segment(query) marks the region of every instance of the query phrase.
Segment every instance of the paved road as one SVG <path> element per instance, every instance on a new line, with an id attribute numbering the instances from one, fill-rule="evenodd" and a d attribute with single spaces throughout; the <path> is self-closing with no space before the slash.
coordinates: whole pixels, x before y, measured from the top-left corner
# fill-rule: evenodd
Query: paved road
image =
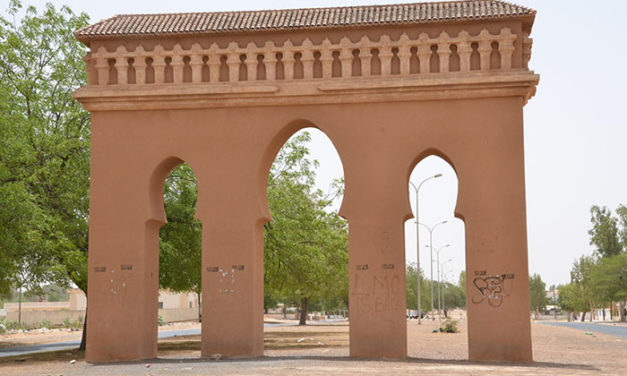
<path id="1" fill-rule="evenodd" d="M 540 322 L 541 324 L 565 327 L 573 328 L 589 332 L 606 334 L 622 338 L 627 339 L 627 325 L 625 324 L 592 323 L 570 322 Z"/>
<path id="2" fill-rule="evenodd" d="M 63 342 L 60 342 L 36 345 L 5 348 L 0 348 L 0 358 L 5 357 L 23 355 L 44 352 L 75 349 L 80 345 L 80 341 L 67 341 Z M 196 329 L 174 330 L 163 331 L 158 333 L 158 338 L 168 338 L 178 336 L 197 335 L 201 333 L 200 327 Z M 264 327 L 290 326 L 299 324 L 294 320 L 293 322 L 279 323 L 265 323 Z M 323 321 L 318 321 L 314 324 L 324 324 L 335 323 L 342 320 L 321 320 Z"/>

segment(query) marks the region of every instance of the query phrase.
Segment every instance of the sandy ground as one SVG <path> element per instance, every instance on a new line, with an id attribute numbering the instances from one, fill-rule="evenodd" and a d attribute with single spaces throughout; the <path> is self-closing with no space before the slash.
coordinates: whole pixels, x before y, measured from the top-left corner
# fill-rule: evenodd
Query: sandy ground
<path id="1" fill-rule="evenodd" d="M 150 368 L 145 361 L 102 365 L 91 365 L 84 362 L 81 352 L 65 352 L 48 357 L 44 356 L 0 361 L 0 375 L 206 375 L 329 375 L 370 375 L 374 374 L 391 375 L 411 373 L 425 375 L 481 375 L 498 373 L 508 375 L 627 375 L 627 340 L 601 334 L 588 335 L 580 330 L 536 324 L 532 325 L 534 364 L 511 364 L 476 363 L 467 361 L 467 337 L 464 320 L 459 323 L 460 332 L 455 334 L 435 333 L 430 332 L 439 325 L 437 321 L 425 321 L 419 327 L 413 319 L 408 324 L 408 361 L 354 360 L 348 358 L 348 325 L 329 325 L 298 327 L 275 327 L 267 329 L 265 335 L 265 357 L 258 359 L 199 360 L 199 336 L 183 337 L 159 341 L 159 358 L 149 361 Z M 70 364 L 70 359 L 76 359 L 75 364 Z"/>

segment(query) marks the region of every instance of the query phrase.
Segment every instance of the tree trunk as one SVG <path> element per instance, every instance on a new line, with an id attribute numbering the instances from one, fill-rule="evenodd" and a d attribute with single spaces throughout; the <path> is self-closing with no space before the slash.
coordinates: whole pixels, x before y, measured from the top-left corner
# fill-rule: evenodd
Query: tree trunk
<path id="1" fill-rule="evenodd" d="M 609 318 L 611 322 L 613 318 L 613 302 L 610 302 L 609 309 L 609 316 L 610 316 Z"/>
<path id="2" fill-rule="evenodd" d="M 625 313 L 625 301 L 621 301 L 619 305 L 619 317 L 621 322 L 626 322 L 627 320 Z"/>
<path id="3" fill-rule="evenodd" d="M 306 321 L 308 312 L 308 298 L 303 298 L 301 302 L 300 312 L 299 325 L 306 325 Z"/>
<path id="4" fill-rule="evenodd" d="M 569 311 L 568 314 L 568 322 L 571 322 L 572 314 L 573 313 Z"/>
<path id="5" fill-rule="evenodd" d="M 201 297 L 199 292 L 195 293 L 197 294 L 198 310 L 198 321 L 199 323 L 202 322 L 201 302 Z"/>
<path id="6" fill-rule="evenodd" d="M 582 312 L 581 321 L 582 322 L 586 321 L 585 320 L 586 312 L 584 312 L 586 311 Z"/>
<path id="7" fill-rule="evenodd" d="M 79 351 L 85 351 L 86 349 L 86 342 L 87 322 L 87 312 L 88 308 L 86 306 L 84 321 L 83 325 L 83 329 L 80 346 L 79 347 Z"/>
<path id="8" fill-rule="evenodd" d="M 21 286 L 19 289 L 19 297 L 18 314 L 18 327 L 21 327 L 21 323 L 22 303 L 22 297 Z"/>

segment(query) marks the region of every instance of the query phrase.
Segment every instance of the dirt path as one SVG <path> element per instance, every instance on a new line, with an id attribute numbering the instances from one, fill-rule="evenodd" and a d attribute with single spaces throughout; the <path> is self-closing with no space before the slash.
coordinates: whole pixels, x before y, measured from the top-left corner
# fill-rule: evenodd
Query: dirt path
<path id="1" fill-rule="evenodd" d="M 150 368 L 143 362 L 102 365 L 91 365 L 84 362 L 76 352 L 19 361 L 0 362 L 0 375 L 175 375 L 276 375 L 280 374 L 299 375 L 370 375 L 374 374 L 389 375 L 412 373 L 426 375 L 446 374 L 451 375 L 499 374 L 512 375 L 627 375 L 627 340 L 601 334 L 589 335 L 580 330 L 536 324 L 532 325 L 533 346 L 535 362 L 529 365 L 472 363 L 467 361 L 467 340 L 465 322 L 460 322 L 460 334 L 430 333 L 437 326 L 437 322 L 425 322 L 419 327 L 415 321 L 408 321 L 408 354 L 410 358 L 406 361 L 360 361 L 348 359 L 348 326 L 275 327 L 266 329 L 265 340 L 265 358 L 250 360 L 199 360 L 199 336 L 185 337 L 161 341 L 159 358 L 150 362 Z M 68 362 L 74 358 L 78 359 L 73 365 Z"/>

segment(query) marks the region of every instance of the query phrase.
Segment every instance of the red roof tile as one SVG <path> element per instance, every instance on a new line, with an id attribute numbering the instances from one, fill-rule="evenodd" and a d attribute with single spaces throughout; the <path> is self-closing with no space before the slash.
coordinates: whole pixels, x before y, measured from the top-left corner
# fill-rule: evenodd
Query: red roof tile
<path id="1" fill-rule="evenodd" d="M 320 28 L 332 28 L 368 25 L 414 24 L 436 22 L 535 16 L 535 10 L 499 0 L 467 0 L 459 1 L 368 6 L 274 10 L 219 12 L 160 14 L 118 15 L 86 27 L 75 32 L 76 37 L 81 40 L 111 37 L 180 34 L 196 34 L 229 33 L 251 31 L 286 30 Z"/>

